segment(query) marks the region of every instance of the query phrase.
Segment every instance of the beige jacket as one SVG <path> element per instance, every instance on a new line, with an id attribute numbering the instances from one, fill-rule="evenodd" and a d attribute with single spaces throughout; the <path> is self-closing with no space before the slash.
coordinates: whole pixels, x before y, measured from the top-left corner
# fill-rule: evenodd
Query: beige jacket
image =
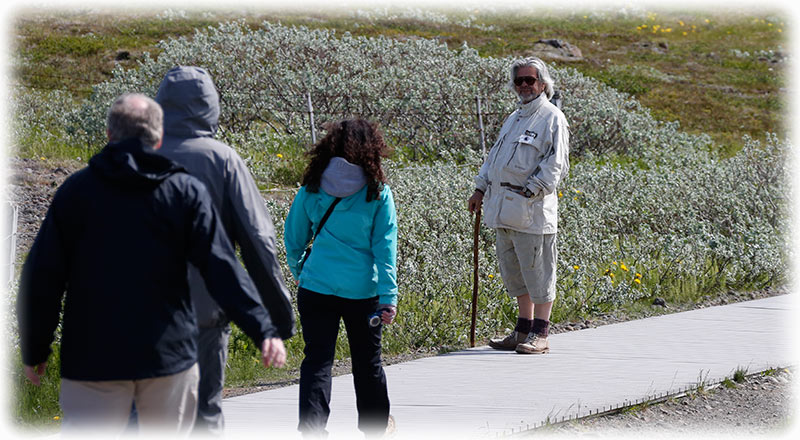
<path id="1" fill-rule="evenodd" d="M 483 191 L 484 221 L 488 228 L 505 228 L 533 234 L 553 234 L 557 232 L 558 195 L 556 188 L 569 169 L 569 139 L 568 124 L 562 112 L 547 100 L 544 93 L 527 104 L 520 104 L 518 109 L 507 118 L 500 131 L 498 138 L 475 179 L 476 189 Z M 529 198 L 519 194 L 521 188 L 528 188 L 533 195 Z"/>

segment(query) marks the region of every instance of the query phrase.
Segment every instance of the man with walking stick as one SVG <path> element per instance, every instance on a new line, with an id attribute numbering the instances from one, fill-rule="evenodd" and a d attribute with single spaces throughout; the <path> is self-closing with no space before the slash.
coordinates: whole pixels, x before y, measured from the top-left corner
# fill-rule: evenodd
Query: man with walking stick
<path id="1" fill-rule="evenodd" d="M 509 87 L 519 96 L 518 108 L 505 121 L 495 142 L 475 179 L 475 191 L 468 201 L 468 210 L 478 213 L 485 199 L 484 223 L 497 231 L 496 249 L 501 274 L 508 294 L 518 300 L 519 316 L 514 330 L 507 336 L 490 340 L 489 345 L 498 350 L 514 350 L 522 354 L 540 354 L 549 352 L 548 334 L 550 315 L 555 295 L 557 250 L 556 245 L 558 196 L 556 188 L 568 171 L 569 136 L 568 124 L 562 112 L 549 101 L 554 92 L 554 84 L 546 66 L 539 58 L 529 57 L 516 60 L 509 66 Z"/>

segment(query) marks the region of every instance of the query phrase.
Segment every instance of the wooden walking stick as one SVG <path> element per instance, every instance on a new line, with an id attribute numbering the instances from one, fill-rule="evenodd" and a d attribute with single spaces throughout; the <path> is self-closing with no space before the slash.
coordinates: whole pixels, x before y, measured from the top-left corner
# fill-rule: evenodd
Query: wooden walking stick
<path id="1" fill-rule="evenodd" d="M 473 245 L 473 289 L 472 304 L 471 323 L 470 346 L 475 347 L 476 318 L 477 314 L 478 278 L 479 280 L 478 267 L 478 256 L 479 236 L 480 224 L 481 210 L 480 207 L 475 211 L 474 238 Z"/>

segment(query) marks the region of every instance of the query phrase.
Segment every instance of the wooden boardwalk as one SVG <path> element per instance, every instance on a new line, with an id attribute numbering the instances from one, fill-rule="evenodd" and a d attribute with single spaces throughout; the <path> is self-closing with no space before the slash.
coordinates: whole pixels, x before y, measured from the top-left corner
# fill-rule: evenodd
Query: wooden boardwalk
<path id="1" fill-rule="evenodd" d="M 494 438 L 539 426 L 544 422 L 579 417 L 656 397 L 677 393 L 702 383 L 717 384 L 740 368 L 752 373 L 772 368 L 795 365 L 796 294 L 781 296 L 685 312 L 550 336 L 551 352 L 545 355 L 522 355 L 480 347 L 386 367 L 393 416 L 398 424 L 395 438 Z M 227 437 L 301 438 L 296 431 L 298 385 L 226 399 L 223 403 Z M 334 378 L 328 431 L 331 439 L 364 438 L 356 428 L 355 401 L 351 374 Z"/>

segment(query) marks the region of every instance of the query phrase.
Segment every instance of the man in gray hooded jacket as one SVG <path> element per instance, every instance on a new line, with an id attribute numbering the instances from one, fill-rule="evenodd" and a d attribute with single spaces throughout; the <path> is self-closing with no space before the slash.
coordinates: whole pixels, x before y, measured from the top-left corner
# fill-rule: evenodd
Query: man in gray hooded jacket
<path id="1" fill-rule="evenodd" d="M 164 111 L 164 137 L 162 146 L 158 152 L 181 165 L 206 185 L 213 201 L 221 216 L 224 228 L 233 243 L 238 244 L 244 264 L 258 291 L 262 302 L 269 312 L 280 336 L 271 342 L 283 348 L 282 339 L 288 339 L 295 334 L 295 318 L 291 301 L 276 255 L 276 241 L 273 223 L 258 189 L 243 160 L 231 147 L 214 139 L 220 113 L 219 95 L 209 74 L 203 68 L 182 66 L 171 69 L 162 80 L 156 98 Z M 189 266 L 189 283 L 200 329 L 198 361 L 200 369 L 199 400 L 195 432 L 222 435 L 224 424 L 221 403 L 230 327 L 226 316 L 209 294 L 196 268 Z"/>

